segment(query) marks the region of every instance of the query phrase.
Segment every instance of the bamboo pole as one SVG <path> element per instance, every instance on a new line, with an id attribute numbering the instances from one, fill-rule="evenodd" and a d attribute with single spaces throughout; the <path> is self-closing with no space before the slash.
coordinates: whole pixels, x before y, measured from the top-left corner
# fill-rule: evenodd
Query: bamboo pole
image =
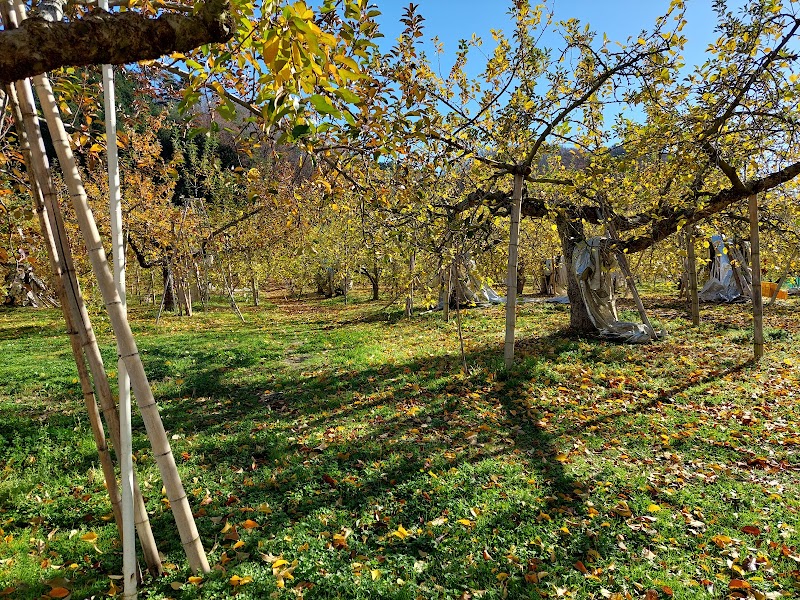
<path id="1" fill-rule="evenodd" d="M 754 357 L 756 361 L 763 357 L 764 351 L 763 322 L 763 303 L 761 287 L 760 246 L 758 205 L 757 194 L 750 195 L 748 206 L 749 210 L 751 253 L 753 318 Z"/>
<path id="2" fill-rule="evenodd" d="M 120 445 L 117 450 L 120 469 L 123 562 L 123 598 L 130 600 L 136 600 L 137 594 L 136 556 L 133 478 L 131 404 L 130 380 L 123 360 L 118 359 L 119 420 L 120 424 Z M 127 317 L 125 270 L 125 255 L 123 231 L 119 166 L 117 151 L 117 129 L 114 75 L 111 65 L 103 64 L 102 69 L 109 189 L 109 206 L 112 248 L 114 282 L 121 300 L 121 309 Z M 108 0 L 99 0 L 99 7 L 108 12 Z"/>
<path id="3" fill-rule="evenodd" d="M 17 95 L 27 131 L 32 169 L 41 185 L 42 197 L 54 243 L 56 263 L 53 273 L 64 289 L 67 302 L 61 306 L 68 309 L 64 318 L 72 328 L 77 329 L 80 345 L 88 363 L 104 416 L 108 425 L 110 437 L 115 448 L 119 448 L 119 424 L 115 404 L 108 382 L 99 348 L 79 286 L 55 188 L 50 177 L 49 166 L 35 108 L 30 82 L 26 80 L 17 84 Z M 142 543 L 143 553 L 150 573 L 159 577 L 163 571 L 142 495 L 136 482 L 136 528 Z M 9 28 L 15 28 L 18 22 L 9 2 L 0 2 L 3 18 Z M 75 361 L 80 370 L 83 359 Z"/>
<path id="4" fill-rule="evenodd" d="M 625 253 L 615 248 L 618 264 L 622 270 L 643 324 L 644 324 L 652 340 L 656 339 L 656 334 L 647 314 L 637 288 Z M 616 242 L 618 238 L 616 229 L 611 219 L 606 218 L 606 226 L 612 242 Z"/>
<path id="5" fill-rule="evenodd" d="M 190 566 L 194 572 L 208 572 L 210 568 L 192 515 L 187 496 L 180 479 L 170 445 L 132 333 L 122 308 L 122 303 L 114 284 L 103 246 L 64 127 L 55 98 L 47 78 L 41 75 L 34 78 L 38 95 L 64 174 L 78 222 L 101 294 L 117 339 L 120 355 L 131 378 L 131 382 L 164 484 L 167 495 Z M 22 7 L 16 3 L 16 10 Z"/>
<path id="6" fill-rule="evenodd" d="M 687 246 L 688 276 L 688 285 L 691 317 L 693 326 L 699 326 L 700 320 L 699 307 L 698 284 L 696 265 L 695 240 L 695 234 L 693 226 L 686 226 L 685 233 Z"/>
<path id="7" fill-rule="evenodd" d="M 505 367 L 510 369 L 513 364 L 516 320 L 517 274 L 519 250 L 519 241 L 522 194 L 524 178 L 524 172 L 514 172 L 514 182 L 511 217 L 508 264 L 506 283 L 506 319 L 504 353 Z"/>

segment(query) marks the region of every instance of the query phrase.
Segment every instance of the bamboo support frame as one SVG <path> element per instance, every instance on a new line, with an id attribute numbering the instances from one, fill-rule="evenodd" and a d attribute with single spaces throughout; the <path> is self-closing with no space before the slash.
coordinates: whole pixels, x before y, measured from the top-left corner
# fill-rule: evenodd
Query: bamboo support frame
<path id="1" fill-rule="evenodd" d="M 117 484 L 113 461 L 107 443 L 104 430 L 89 373 L 86 366 L 78 329 L 73 322 L 69 308 L 70 304 L 62 278 L 55 277 L 56 291 L 65 321 L 84 399 L 104 478 L 116 524 L 121 534 L 122 526 L 119 490 Z M 19 101 L 19 94 L 13 86 L 7 86 L 7 94 L 12 111 L 12 115 L 18 135 L 19 143 L 29 175 L 34 208 L 38 218 L 52 272 L 57 275 L 60 260 L 47 209 L 44 200 L 43 186 L 47 191 L 48 196 L 53 194 L 53 186 L 49 175 L 37 178 L 37 173 L 41 174 L 43 170 L 47 171 L 47 162 L 35 165 L 27 135 L 25 121 L 27 112 L 29 125 L 34 116 L 27 109 L 24 114 Z M 5 12 L 1 6 L 2 16 L 5 21 Z M 36 163 L 43 159 L 39 156 Z"/>
<path id="2" fill-rule="evenodd" d="M 32 172 L 40 190 L 43 203 L 42 215 L 46 215 L 44 237 L 53 240 L 54 277 L 65 293 L 61 306 L 70 331 L 76 330 L 79 345 L 89 366 L 96 390 L 95 398 L 99 399 L 114 448 L 119 447 L 119 424 L 116 408 L 92 326 L 78 284 L 68 240 L 66 235 L 57 195 L 50 176 L 50 171 L 35 109 L 30 82 L 26 80 L 17 84 L 17 95 L 25 128 L 20 127 L 20 131 L 27 129 Z M 136 528 L 141 541 L 145 561 L 151 574 L 158 577 L 163 570 L 142 495 L 135 481 L 135 511 Z M 0 2 L 0 9 L 7 26 L 17 26 L 16 14 L 9 12 L 9 3 Z M 113 505 L 117 503 L 116 479 L 108 489 Z M 76 357 L 76 363 L 79 373 L 86 368 L 82 357 Z M 91 415 L 96 409 L 96 404 L 86 405 Z M 92 432 L 99 440 L 99 432 Z M 103 440 L 102 447 L 107 446 Z"/>
<path id="3" fill-rule="evenodd" d="M 167 491 L 167 495 L 190 566 L 194 572 L 208 572 L 210 568 L 198 533 L 187 497 L 179 476 L 172 451 L 135 342 L 110 270 L 95 221 L 88 203 L 87 197 L 49 81 L 45 76 L 41 75 L 34 78 L 41 105 L 63 170 L 70 196 L 98 285 L 114 331 L 117 339 L 120 356 L 131 378 L 131 382 L 164 484 Z"/>

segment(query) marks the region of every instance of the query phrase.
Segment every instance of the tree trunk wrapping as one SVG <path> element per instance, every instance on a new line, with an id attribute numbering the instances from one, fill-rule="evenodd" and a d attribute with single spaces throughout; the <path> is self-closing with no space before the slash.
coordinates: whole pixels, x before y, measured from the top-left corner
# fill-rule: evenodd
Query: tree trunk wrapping
<path id="1" fill-rule="evenodd" d="M 571 217 L 571 215 L 564 213 L 557 213 L 556 218 L 557 230 L 561 241 L 564 263 L 567 268 L 567 293 L 570 303 L 570 329 L 578 333 L 592 335 L 598 332 L 586 308 L 573 267 L 573 256 L 575 248 L 578 242 L 585 240 L 585 233 L 582 221 Z"/>
<path id="2" fill-rule="evenodd" d="M 693 326 L 699 326 L 700 321 L 699 310 L 698 282 L 696 265 L 695 242 L 694 227 L 688 225 L 685 230 L 687 243 L 688 277 L 688 283 L 691 315 Z"/>

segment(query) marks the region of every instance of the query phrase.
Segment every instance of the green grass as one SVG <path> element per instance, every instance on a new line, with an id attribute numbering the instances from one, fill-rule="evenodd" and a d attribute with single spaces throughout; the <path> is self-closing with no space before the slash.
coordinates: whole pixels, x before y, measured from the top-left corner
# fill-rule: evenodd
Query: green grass
<path id="1" fill-rule="evenodd" d="M 455 319 L 445 324 L 435 312 L 407 320 L 358 299 L 344 307 L 341 300 L 285 302 L 245 310 L 245 325 L 221 305 L 189 319 L 168 316 L 155 326 L 152 310 L 133 307 L 132 323 L 213 571 L 192 581 L 141 422 L 134 419 L 136 465 L 160 551 L 165 555 L 166 577 L 143 582 L 142 598 L 569 598 L 641 598 L 651 589 L 657 598 L 714 598 L 739 597 L 774 598 L 800 595 L 800 458 L 797 300 L 772 308 L 766 316 L 768 356 L 753 366 L 746 306 L 704 308 L 701 328 L 691 329 L 682 307 L 660 295 L 644 299 L 668 339 L 650 346 L 628 346 L 567 336 L 568 311 L 560 306 L 530 304 L 519 307 L 517 365 L 509 372 L 502 370 L 503 307 L 462 312 L 468 372 L 462 373 Z M 20 599 L 46 598 L 52 588 L 67 587 L 75 599 L 106 595 L 121 571 L 121 554 L 63 326 L 57 312 L 0 309 L 0 594 Z M 106 318 L 93 317 L 109 372 L 113 374 L 116 357 Z"/>

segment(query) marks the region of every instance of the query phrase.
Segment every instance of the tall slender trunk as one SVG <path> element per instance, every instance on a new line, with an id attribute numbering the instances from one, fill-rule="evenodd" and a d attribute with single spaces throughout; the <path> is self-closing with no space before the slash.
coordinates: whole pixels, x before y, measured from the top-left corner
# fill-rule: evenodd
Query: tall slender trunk
<path id="1" fill-rule="evenodd" d="M 114 284 L 105 253 L 69 143 L 49 82 L 45 76 L 36 76 L 35 82 L 43 112 L 47 121 L 65 178 L 70 195 L 98 285 L 119 345 L 121 357 L 130 376 L 132 385 L 164 484 L 183 545 L 193 571 L 206 572 L 210 570 L 191 511 L 160 416 L 129 325 L 121 307 L 121 301 Z M 24 8 L 17 3 L 15 8 L 20 19 L 24 18 Z"/>
<path id="2" fill-rule="evenodd" d="M 750 238 L 751 248 L 752 292 L 753 314 L 754 344 L 754 359 L 757 361 L 763 357 L 764 351 L 763 320 L 763 303 L 761 285 L 759 219 L 757 195 L 753 194 L 749 199 Z"/>
<path id="3" fill-rule="evenodd" d="M 509 251 L 506 284 L 506 317 L 504 355 L 505 368 L 509 369 L 513 365 L 514 354 L 517 302 L 517 286 L 521 208 L 524 179 L 525 174 L 521 171 L 514 174 L 513 198 L 510 228 Z"/>
<path id="4" fill-rule="evenodd" d="M 164 289 L 162 307 L 165 311 L 174 312 L 175 308 L 175 300 L 176 296 L 174 272 L 172 266 L 168 261 L 162 267 L 162 278 Z"/>

